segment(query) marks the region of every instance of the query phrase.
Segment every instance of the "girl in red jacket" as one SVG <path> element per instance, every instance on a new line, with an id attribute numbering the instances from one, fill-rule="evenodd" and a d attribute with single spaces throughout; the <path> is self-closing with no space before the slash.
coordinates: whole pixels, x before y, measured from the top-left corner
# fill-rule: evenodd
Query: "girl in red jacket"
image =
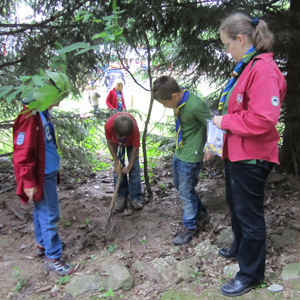
<path id="1" fill-rule="evenodd" d="M 258 18 L 251 19 L 243 14 L 236 13 L 223 20 L 219 29 L 221 38 L 226 50 L 232 57 L 237 64 L 233 72 L 233 76 L 227 84 L 219 104 L 222 115 L 214 117 L 213 122 L 217 127 L 226 131 L 223 144 L 223 157 L 225 164 L 225 175 L 226 201 L 230 208 L 232 229 L 234 234 L 233 244 L 228 248 L 219 249 L 219 255 L 229 260 L 238 260 L 240 268 L 234 279 L 220 288 L 224 295 L 232 297 L 241 295 L 256 287 L 264 280 L 265 264 L 266 232 L 263 204 L 265 183 L 274 163 L 278 163 L 278 146 L 279 136 L 276 127 L 280 113 L 280 107 L 286 92 L 286 84 L 283 76 L 273 59 L 273 54 L 269 52 L 273 43 L 273 34 L 269 31 L 266 23 Z"/>
<path id="2" fill-rule="evenodd" d="M 126 107 L 123 94 L 123 81 L 119 80 L 117 80 L 114 85 L 114 88 L 111 90 L 109 92 L 106 99 L 106 103 L 109 109 L 110 108 L 116 110 L 119 112 L 124 111 L 126 111 Z"/>

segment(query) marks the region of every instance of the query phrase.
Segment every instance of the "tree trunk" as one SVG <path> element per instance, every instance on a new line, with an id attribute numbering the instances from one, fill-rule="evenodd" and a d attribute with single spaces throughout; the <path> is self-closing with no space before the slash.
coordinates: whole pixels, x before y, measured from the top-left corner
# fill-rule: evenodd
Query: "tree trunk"
<path id="1" fill-rule="evenodd" d="M 287 63 L 286 67 L 287 73 L 286 77 L 287 85 L 287 94 L 283 106 L 283 112 L 285 127 L 283 135 L 283 143 L 280 152 L 280 159 L 281 163 L 280 168 L 281 171 L 290 172 L 294 173 L 298 176 L 300 169 L 300 141 L 299 137 L 300 127 L 300 55 L 300 0 L 291 0 L 290 11 L 288 21 L 288 28 L 289 36 L 287 39 L 287 44 L 286 48 L 287 54 Z"/>
<path id="2" fill-rule="evenodd" d="M 142 9 L 141 10 L 140 8 L 141 23 L 143 32 L 143 36 L 147 47 L 148 71 L 149 78 L 149 82 L 151 93 L 150 105 L 149 106 L 147 117 L 145 124 L 144 129 L 142 140 L 143 153 L 144 163 L 144 176 L 145 180 L 146 188 L 148 195 L 152 195 L 152 193 L 149 176 L 148 171 L 148 163 L 147 156 L 146 141 L 148 133 L 148 127 L 150 120 L 153 104 L 154 99 L 153 98 L 152 84 L 151 63 L 151 49 L 148 37 L 146 31 L 145 25 L 143 21 Z M 138 3 L 141 9 L 142 7 L 139 0 Z"/>

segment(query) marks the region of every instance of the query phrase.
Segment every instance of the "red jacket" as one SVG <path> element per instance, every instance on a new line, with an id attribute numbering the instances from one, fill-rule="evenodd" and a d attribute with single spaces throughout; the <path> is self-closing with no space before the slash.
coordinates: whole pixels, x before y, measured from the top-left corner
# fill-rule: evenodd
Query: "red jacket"
<path id="1" fill-rule="evenodd" d="M 224 115 L 222 119 L 221 128 L 227 130 L 227 134 L 224 135 L 223 150 L 223 158 L 227 158 L 232 161 L 236 161 L 254 159 L 265 160 L 271 162 L 279 163 L 278 156 L 278 147 L 279 135 L 275 127 L 278 121 L 280 113 L 280 106 L 286 93 L 286 85 L 284 77 L 273 60 L 273 53 L 265 53 L 256 57 L 250 62 L 242 73 L 230 96 L 228 104 L 228 114 Z"/>
<path id="2" fill-rule="evenodd" d="M 13 144 L 14 148 L 13 159 L 14 168 L 17 186 L 16 194 L 20 197 L 22 202 L 27 203 L 28 199 L 24 191 L 24 189 L 36 187 L 37 191 L 34 197 L 34 200 L 42 200 L 43 192 L 45 165 L 45 146 L 43 126 L 39 112 L 32 116 L 31 111 L 29 112 L 19 114 L 13 125 Z M 28 109 L 25 106 L 22 112 Z"/>
<path id="3" fill-rule="evenodd" d="M 113 108 L 118 109 L 117 97 L 117 93 L 115 89 L 115 87 L 112 91 L 111 89 L 108 94 L 106 99 L 106 103 L 109 108 Z M 126 107 L 123 94 L 124 93 L 120 92 L 122 97 L 122 109 L 126 109 Z"/>

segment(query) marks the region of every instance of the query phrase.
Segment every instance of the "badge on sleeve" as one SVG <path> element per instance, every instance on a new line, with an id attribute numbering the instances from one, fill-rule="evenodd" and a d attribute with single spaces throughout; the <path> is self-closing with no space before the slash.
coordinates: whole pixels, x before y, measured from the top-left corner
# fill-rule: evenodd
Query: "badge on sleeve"
<path id="1" fill-rule="evenodd" d="M 277 96 L 273 96 L 271 99 L 271 102 L 274 107 L 277 107 L 279 104 L 279 100 Z"/>
<path id="2" fill-rule="evenodd" d="M 24 141 L 25 137 L 25 133 L 23 132 L 19 132 L 17 138 L 17 145 L 22 145 Z"/>
<path id="3" fill-rule="evenodd" d="M 240 94 L 238 94 L 236 100 L 237 104 L 240 105 L 242 103 L 243 99 L 242 95 Z"/>

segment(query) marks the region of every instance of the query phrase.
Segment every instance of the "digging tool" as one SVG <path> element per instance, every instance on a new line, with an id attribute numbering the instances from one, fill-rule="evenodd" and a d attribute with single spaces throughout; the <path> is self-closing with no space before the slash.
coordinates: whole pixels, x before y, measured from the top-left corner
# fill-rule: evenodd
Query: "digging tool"
<path id="1" fill-rule="evenodd" d="M 106 228 L 108 228 L 110 221 L 110 220 L 114 206 L 115 206 L 115 202 L 118 191 L 120 184 L 122 176 L 122 171 L 120 170 L 114 192 L 109 208 L 109 212 L 108 212 Z"/>

